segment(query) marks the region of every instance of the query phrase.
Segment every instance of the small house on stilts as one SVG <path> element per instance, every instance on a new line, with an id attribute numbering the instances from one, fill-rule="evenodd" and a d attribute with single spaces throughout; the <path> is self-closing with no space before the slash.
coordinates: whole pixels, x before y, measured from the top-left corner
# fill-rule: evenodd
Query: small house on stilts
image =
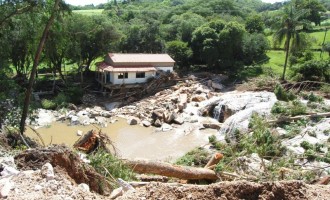
<path id="1" fill-rule="evenodd" d="M 103 62 L 97 63 L 97 72 L 96 77 L 97 81 L 101 84 L 102 88 L 111 89 L 109 90 L 124 88 L 132 88 L 141 87 L 141 83 L 145 83 L 150 78 L 156 76 L 158 71 L 168 72 L 172 72 L 175 61 L 167 54 L 139 54 L 117 53 L 108 53 Z"/>

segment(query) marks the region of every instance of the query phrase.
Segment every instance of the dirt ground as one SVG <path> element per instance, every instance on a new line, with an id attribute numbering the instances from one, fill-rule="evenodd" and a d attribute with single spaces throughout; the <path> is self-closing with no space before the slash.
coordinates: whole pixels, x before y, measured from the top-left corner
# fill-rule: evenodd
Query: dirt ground
<path id="1" fill-rule="evenodd" d="M 221 199 L 225 200 L 229 199 L 234 200 L 242 199 L 251 200 L 259 199 L 266 200 L 280 200 L 284 199 L 291 200 L 301 200 L 305 199 L 312 200 L 323 200 L 330 199 L 330 186 L 318 185 L 307 185 L 302 182 L 298 181 L 275 182 L 259 183 L 255 183 L 244 181 L 237 181 L 232 182 L 222 182 L 210 185 L 173 185 L 162 183 L 151 183 L 144 187 L 136 189 L 136 191 L 130 191 L 117 199 L 124 200 L 138 199 L 165 200 L 185 199 L 194 200 L 210 200 Z"/>

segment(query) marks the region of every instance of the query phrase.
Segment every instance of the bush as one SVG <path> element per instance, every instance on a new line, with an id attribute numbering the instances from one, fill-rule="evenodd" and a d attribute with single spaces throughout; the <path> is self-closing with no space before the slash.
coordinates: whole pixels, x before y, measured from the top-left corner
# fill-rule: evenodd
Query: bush
<path id="1" fill-rule="evenodd" d="M 277 84 L 275 87 L 274 92 L 278 100 L 282 101 L 286 101 L 293 100 L 297 97 L 290 91 L 286 91 L 282 86 L 283 85 Z"/>
<path id="2" fill-rule="evenodd" d="M 135 179 L 134 174 L 131 169 L 126 166 L 122 161 L 111 154 L 105 152 L 100 150 L 99 150 L 94 154 L 93 154 L 88 157 L 91 160 L 90 165 L 92 165 L 97 172 L 101 174 L 107 178 L 121 178 L 126 181 Z"/>
<path id="3" fill-rule="evenodd" d="M 54 99 L 53 101 L 56 103 L 57 107 L 63 108 L 61 107 L 66 107 L 68 103 L 68 99 L 66 95 L 63 93 L 59 93 Z"/>
<path id="4" fill-rule="evenodd" d="M 323 102 L 323 98 L 320 96 L 313 94 L 315 93 L 310 93 L 307 98 L 309 103 L 314 102 L 318 102 L 319 103 Z"/>
<path id="5" fill-rule="evenodd" d="M 298 100 L 294 100 L 293 102 L 292 100 L 292 104 L 289 109 L 290 109 L 290 112 L 291 116 L 301 115 L 302 114 L 306 114 L 307 108 L 307 107 Z"/>
<path id="6" fill-rule="evenodd" d="M 276 102 L 273 106 L 271 110 L 271 113 L 274 114 L 287 114 L 287 108 L 280 102 Z"/>
<path id="7" fill-rule="evenodd" d="M 66 95 L 71 103 L 76 104 L 80 104 L 82 100 L 83 95 L 83 91 L 82 88 L 76 86 L 72 86 L 68 88 L 65 92 Z"/>
<path id="8" fill-rule="evenodd" d="M 205 149 L 201 148 L 197 148 L 193 150 L 184 155 L 183 157 L 179 158 L 176 162 L 176 164 L 180 165 L 191 166 L 196 166 L 203 167 L 207 164 L 208 160 L 209 154 Z"/>
<path id="9" fill-rule="evenodd" d="M 302 63 L 304 64 L 297 65 L 292 68 L 294 78 L 295 77 L 299 77 L 298 80 L 299 81 L 309 80 L 314 81 L 321 81 L 328 82 L 330 79 L 330 61 L 325 61 L 311 60 L 309 61 Z"/>
<path id="10" fill-rule="evenodd" d="M 42 99 L 41 103 L 42 107 L 42 108 L 47 109 L 56 109 L 57 106 L 55 102 L 51 100 L 46 99 Z"/>

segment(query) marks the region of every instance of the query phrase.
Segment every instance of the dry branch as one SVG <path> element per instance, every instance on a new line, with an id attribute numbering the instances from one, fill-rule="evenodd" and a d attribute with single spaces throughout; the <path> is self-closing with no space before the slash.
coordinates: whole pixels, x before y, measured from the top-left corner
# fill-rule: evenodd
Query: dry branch
<path id="1" fill-rule="evenodd" d="M 168 163 L 160 162 L 156 161 L 140 160 L 127 160 L 125 161 L 124 161 L 134 172 L 144 174 L 155 174 L 170 177 L 175 177 L 180 179 L 191 180 L 217 180 L 218 178 L 215 172 L 212 170 L 204 168 L 199 168 L 184 166 L 173 165 Z"/>
<path id="2" fill-rule="evenodd" d="M 223 157 L 224 156 L 220 153 L 215 153 L 208 162 L 205 166 L 204 168 L 212 169 L 210 168 L 212 167 L 219 163 L 219 162 Z"/>

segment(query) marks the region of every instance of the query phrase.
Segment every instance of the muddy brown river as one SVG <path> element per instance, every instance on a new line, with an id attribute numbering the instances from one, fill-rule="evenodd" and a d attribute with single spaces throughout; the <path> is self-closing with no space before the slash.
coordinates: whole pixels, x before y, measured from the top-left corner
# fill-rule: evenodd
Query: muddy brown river
<path id="1" fill-rule="evenodd" d="M 198 128 L 194 128 L 194 124 L 185 124 L 181 127 L 167 132 L 162 132 L 153 127 L 148 128 L 137 125 L 132 126 L 128 125 L 125 119 L 118 118 L 118 121 L 114 123 L 109 123 L 106 128 L 102 128 L 102 132 L 106 133 L 114 143 L 122 158 L 140 158 L 173 161 L 195 147 L 201 146 L 208 143 L 208 137 L 216 133 L 216 131 L 210 129 L 198 130 Z M 69 126 L 65 123 L 59 122 L 55 122 L 50 126 L 37 129 L 46 144 L 60 144 L 64 143 L 71 146 L 78 140 L 80 136 L 77 136 L 77 131 L 80 130 L 84 133 L 92 129 L 96 129 L 94 125 L 84 126 Z M 36 134 L 28 128 L 26 134 L 34 139 L 39 140 Z"/>

